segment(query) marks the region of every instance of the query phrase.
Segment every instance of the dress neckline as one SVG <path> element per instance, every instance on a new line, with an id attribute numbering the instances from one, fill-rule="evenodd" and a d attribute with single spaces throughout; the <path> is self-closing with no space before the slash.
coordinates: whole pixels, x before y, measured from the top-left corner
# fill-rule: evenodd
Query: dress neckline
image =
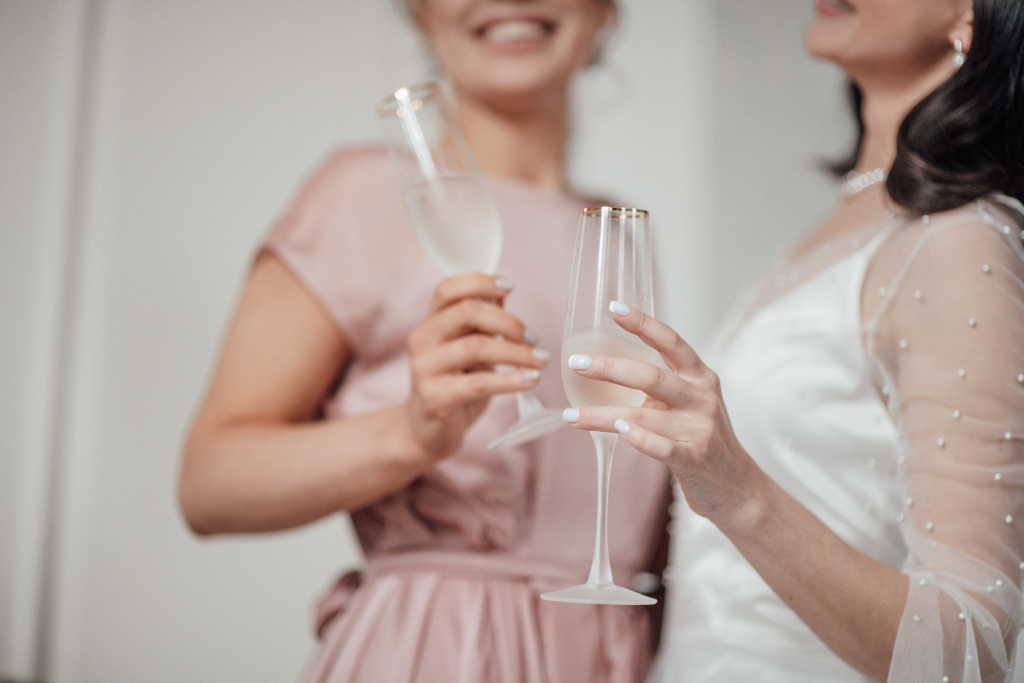
<path id="1" fill-rule="evenodd" d="M 891 233 L 895 229 L 906 222 L 906 218 L 897 215 L 883 217 L 871 223 L 884 225 L 867 242 L 848 254 L 841 257 L 783 293 L 761 305 L 754 306 L 749 300 L 761 292 L 760 287 L 753 289 L 747 297 L 747 301 L 724 327 L 711 346 L 719 352 L 731 343 L 742 329 L 753 323 L 757 318 L 761 317 L 804 291 L 813 284 L 857 258 L 868 260 Z"/>

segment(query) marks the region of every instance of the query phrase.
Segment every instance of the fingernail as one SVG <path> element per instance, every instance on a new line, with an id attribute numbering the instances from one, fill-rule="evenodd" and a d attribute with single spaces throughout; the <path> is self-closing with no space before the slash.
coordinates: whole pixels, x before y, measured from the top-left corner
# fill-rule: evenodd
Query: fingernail
<path id="1" fill-rule="evenodd" d="M 612 301 L 609 305 L 609 311 L 613 314 L 624 317 L 629 315 L 632 311 L 631 307 L 623 303 L 616 301 Z"/>
<path id="2" fill-rule="evenodd" d="M 568 408 L 563 411 L 563 420 L 568 423 L 574 423 L 578 421 L 581 412 L 577 409 L 572 408 Z"/>
<path id="3" fill-rule="evenodd" d="M 551 352 L 545 349 L 537 348 L 531 349 L 531 356 L 536 359 L 542 361 L 546 361 L 550 360 L 551 356 Z"/>
<path id="4" fill-rule="evenodd" d="M 508 292 L 514 289 L 515 285 L 514 281 L 509 278 L 499 278 L 495 280 L 495 286 L 499 289 Z"/>
<path id="5" fill-rule="evenodd" d="M 539 338 L 533 331 L 526 329 L 523 333 L 523 337 L 526 342 L 531 345 L 535 345 L 539 342 Z"/>
<path id="6" fill-rule="evenodd" d="M 541 374 L 539 370 L 530 370 L 524 372 L 522 376 L 522 380 L 526 382 L 531 382 L 535 381 L 539 379 Z"/>
<path id="7" fill-rule="evenodd" d="M 621 419 L 617 419 L 614 424 L 615 429 L 621 434 L 628 434 L 631 430 L 631 426 L 625 421 Z"/>
<path id="8" fill-rule="evenodd" d="M 589 356 L 577 354 L 569 356 L 568 364 L 571 369 L 578 370 L 586 370 L 591 366 L 592 360 Z"/>

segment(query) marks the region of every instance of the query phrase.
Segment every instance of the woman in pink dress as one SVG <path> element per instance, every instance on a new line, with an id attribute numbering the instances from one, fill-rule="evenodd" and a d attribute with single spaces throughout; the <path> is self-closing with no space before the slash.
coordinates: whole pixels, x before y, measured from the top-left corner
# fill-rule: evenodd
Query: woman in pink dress
<path id="1" fill-rule="evenodd" d="M 372 148 L 339 151 L 316 172 L 269 236 L 256 261 L 232 322 L 210 387 L 187 440 L 180 487 L 181 506 L 196 533 L 263 532 L 293 527 L 348 510 L 368 561 L 363 573 L 345 575 L 318 610 L 317 629 L 322 645 L 310 679 L 335 682 L 641 682 L 650 656 L 651 622 L 643 608 L 549 603 L 538 594 L 584 581 L 592 548 L 595 501 L 592 451 L 588 435 L 567 429 L 520 447 L 488 452 L 485 445 L 515 421 L 513 391 L 534 388 L 546 406 L 564 405 L 558 370 L 545 362 L 560 339 L 576 220 L 584 200 L 568 192 L 563 170 L 567 133 L 568 87 L 574 73 L 592 61 L 616 10 L 611 0 L 540 0 L 533 2 L 424 0 L 408 7 L 453 85 L 459 122 L 491 185 L 506 231 L 499 276 L 468 274 L 444 280 L 416 244 L 392 167 L 383 151 Z M 610 536 L 612 567 L 620 584 L 648 565 L 664 529 L 668 487 L 667 468 L 623 447 L 612 472 Z M 495 365 L 517 366 L 513 372 L 496 373 Z"/>

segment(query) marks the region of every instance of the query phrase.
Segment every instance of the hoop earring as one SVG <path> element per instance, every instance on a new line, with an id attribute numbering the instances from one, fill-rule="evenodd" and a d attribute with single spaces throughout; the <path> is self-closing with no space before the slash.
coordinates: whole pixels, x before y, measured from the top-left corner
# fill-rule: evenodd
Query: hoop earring
<path id="1" fill-rule="evenodd" d="M 954 47 L 955 53 L 952 59 L 955 67 L 959 69 L 964 64 L 965 58 L 965 54 L 962 47 L 962 41 L 959 39 L 954 39 Z"/>

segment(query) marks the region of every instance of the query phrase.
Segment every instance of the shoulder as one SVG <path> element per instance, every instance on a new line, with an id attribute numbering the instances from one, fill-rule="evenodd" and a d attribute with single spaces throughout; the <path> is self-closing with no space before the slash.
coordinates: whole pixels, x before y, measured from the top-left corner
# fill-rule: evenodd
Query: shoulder
<path id="1" fill-rule="evenodd" d="M 924 216 L 909 217 L 886 238 L 874 255 L 865 280 L 865 292 L 887 292 L 890 298 L 920 296 L 920 292 L 930 293 L 932 302 L 978 302 L 981 293 L 988 302 L 1019 300 L 1024 289 L 1024 246 L 1016 223 L 986 199 L 973 202 L 953 210 Z M 880 309 L 864 308 L 869 317 L 885 310 L 887 303 L 879 302 Z"/>
<path id="2" fill-rule="evenodd" d="M 959 208 L 931 216 L 927 222 L 923 219 L 919 246 L 922 253 L 954 267 L 958 264 L 972 263 L 978 258 L 992 258 L 1012 264 L 1024 258 L 1019 224 L 1005 211 L 989 200 L 980 200 Z"/>
<path id="3" fill-rule="evenodd" d="M 993 267 L 998 262 L 1016 271 L 1024 261 L 1024 252 L 1020 226 L 1010 211 L 988 199 L 982 199 L 949 211 L 907 219 L 906 223 L 893 233 L 878 254 L 892 263 L 902 261 L 905 268 L 942 268 L 950 275 L 960 269 L 986 266 Z"/>
<path id="4" fill-rule="evenodd" d="M 389 162 L 387 152 L 382 148 L 373 146 L 339 148 L 329 153 L 321 168 L 323 174 L 343 176 L 356 175 L 382 170 Z"/>
<path id="5" fill-rule="evenodd" d="M 408 225 L 397 177 L 384 150 L 372 147 L 338 149 L 327 156 L 304 182 L 289 207 L 271 231 L 270 243 L 280 245 L 291 243 L 321 254 L 329 252 L 335 259 L 340 251 L 362 253 L 385 229 L 399 237 Z M 367 230 L 367 225 L 374 225 L 374 231 Z"/>
<path id="6" fill-rule="evenodd" d="M 404 206 L 397 176 L 385 150 L 373 147 L 339 149 L 330 153 L 305 180 L 279 224 L 282 229 L 304 231 L 352 232 L 347 227 L 365 228 L 368 216 L 372 216 L 376 225 L 405 224 Z"/>
<path id="7" fill-rule="evenodd" d="M 360 196 L 368 192 L 386 190 L 397 191 L 397 181 L 389 164 L 387 153 L 381 148 L 367 146 L 355 148 L 341 148 L 330 153 L 308 178 L 299 197 L 311 198 L 315 197 L 323 199 L 328 197 L 341 195 Z"/>
<path id="8" fill-rule="evenodd" d="M 938 325 L 948 324 L 931 340 L 936 346 L 958 338 L 964 321 L 986 318 L 992 319 L 1018 316 L 1024 301 L 1024 254 L 1019 230 L 1005 222 L 1005 217 L 995 215 L 985 201 L 978 201 L 950 211 L 909 220 L 889 246 L 881 261 L 880 277 L 873 285 L 886 285 L 878 291 L 889 291 L 898 312 L 894 320 L 898 328 L 927 325 L 938 331 Z M 928 316 L 931 322 L 923 323 L 921 316 Z"/>

